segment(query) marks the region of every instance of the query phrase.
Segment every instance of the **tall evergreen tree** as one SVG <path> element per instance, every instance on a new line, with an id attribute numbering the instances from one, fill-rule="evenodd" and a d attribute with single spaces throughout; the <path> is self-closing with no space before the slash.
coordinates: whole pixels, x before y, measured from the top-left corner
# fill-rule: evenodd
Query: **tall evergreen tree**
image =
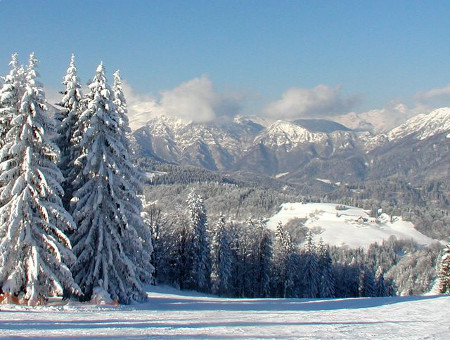
<path id="1" fill-rule="evenodd" d="M 297 268 L 294 265 L 295 248 L 290 235 L 285 229 L 281 222 L 277 226 L 275 237 L 274 267 L 275 273 L 275 290 L 277 291 L 277 295 L 284 298 L 291 296 L 294 288 L 294 280 Z"/>
<path id="2" fill-rule="evenodd" d="M 229 229 L 230 233 L 232 257 L 232 269 L 231 288 L 234 296 L 241 297 L 247 296 L 247 284 L 250 279 L 248 276 L 249 259 L 251 255 L 251 249 L 249 240 L 250 236 L 248 232 L 248 228 L 243 228 L 242 224 L 235 223 L 231 223 Z"/>
<path id="3" fill-rule="evenodd" d="M 439 282 L 439 293 L 444 294 L 450 294 L 450 242 L 449 242 L 446 247 L 445 247 L 441 258 L 439 267 L 440 267 L 438 276 Z"/>
<path id="4" fill-rule="evenodd" d="M 212 271 L 211 275 L 213 287 L 212 288 L 213 292 L 222 295 L 227 294 L 229 287 L 231 275 L 231 264 L 232 262 L 231 243 L 224 216 L 220 215 L 216 225 L 213 231 L 213 234 L 211 246 L 212 256 Z"/>
<path id="5" fill-rule="evenodd" d="M 360 271 L 359 282 L 359 296 L 362 297 L 375 297 L 376 295 L 376 290 L 375 279 L 373 273 L 370 269 L 365 266 L 363 266 Z"/>
<path id="6" fill-rule="evenodd" d="M 167 234 L 168 241 L 166 242 L 168 259 L 167 263 L 168 263 L 170 269 L 168 277 L 168 281 L 175 284 L 180 289 L 193 288 L 192 279 L 192 261 L 193 261 L 191 249 L 192 243 L 192 234 L 193 234 L 186 216 L 181 210 L 176 208 L 174 213 L 171 217 L 171 222 L 168 224 L 170 228 Z"/>
<path id="7" fill-rule="evenodd" d="M 44 93 L 41 85 L 37 80 L 37 59 L 31 53 L 23 89 L 15 88 L 15 93 L 23 93 L 18 105 L 14 103 L 15 97 L 10 97 L 10 107 L 18 107 L 18 112 L 8 111 L 11 115 L 10 128 L 6 134 L 6 141 L 0 152 L 0 195 L 2 203 L 0 211 L 0 286 L 2 291 L 9 294 L 22 295 L 24 300 L 30 305 L 38 304 L 40 300 L 50 295 L 62 295 L 64 288 L 75 294 L 80 292 L 68 267 L 75 260 L 69 240 L 65 233 L 75 228 L 72 218 L 64 208 L 60 196 L 64 193 L 60 184 L 63 177 L 56 165 L 58 150 L 49 137 L 55 128 L 47 116 Z M 20 80 L 11 79 L 11 85 L 20 83 Z M 16 59 L 14 58 L 13 68 L 17 69 Z"/>
<path id="8" fill-rule="evenodd" d="M 60 92 L 63 96 L 60 102 L 56 104 L 63 108 L 54 116 L 57 123 L 57 135 L 56 142 L 60 150 L 60 160 L 58 165 L 62 172 L 65 179 L 63 183 L 65 194 L 63 201 L 66 208 L 70 208 L 69 203 L 72 197 L 72 183 L 76 176 L 75 160 L 80 156 L 81 150 L 79 144 L 81 136 L 81 126 L 79 118 L 81 111 L 80 105 L 82 98 L 81 86 L 79 80 L 74 55 L 72 55 L 68 69 L 62 83 L 66 88 Z"/>
<path id="9" fill-rule="evenodd" d="M 319 281 L 318 258 L 316 248 L 314 244 L 312 232 L 309 230 L 306 237 L 306 241 L 304 259 L 305 260 L 304 265 L 303 277 L 304 285 L 304 297 L 311 298 L 317 298 L 319 291 Z"/>
<path id="10" fill-rule="evenodd" d="M 254 256 L 255 276 L 256 274 L 255 281 L 256 285 L 254 295 L 261 297 L 266 297 L 270 295 L 270 281 L 272 269 L 272 256 L 273 258 L 272 239 L 270 233 L 264 225 L 263 221 L 259 219 L 254 224 L 252 221 L 253 226 L 254 244 L 254 248 L 253 252 Z"/>
<path id="11" fill-rule="evenodd" d="M 193 288 L 202 291 L 208 291 L 210 287 L 211 265 L 210 248 L 207 236 L 207 218 L 206 211 L 203 200 L 204 199 L 193 191 L 188 195 L 187 204 L 190 227 L 192 231 L 192 241 L 190 249 L 190 255 L 192 259 L 192 270 L 191 277 Z"/>
<path id="12" fill-rule="evenodd" d="M 335 281 L 332 260 L 330 255 L 328 246 L 324 244 L 322 238 L 319 243 L 318 256 L 319 284 L 319 296 L 323 298 L 331 298 L 335 297 Z"/>
<path id="13" fill-rule="evenodd" d="M 108 292 L 112 299 L 117 299 L 122 303 L 145 300 L 146 296 L 141 283 L 151 280 L 152 266 L 150 262 L 151 249 L 151 239 L 140 215 L 141 203 L 136 194 L 139 187 L 139 176 L 135 177 L 135 172 L 129 156 L 129 151 L 123 144 L 123 138 L 120 127 L 120 121 L 113 100 L 113 94 L 106 80 L 104 66 L 100 64 L 86 96 L 87 107 L 79 119 L 86 124 L 80 145 L 83 151 L 75 163 L 83 168 L 74 182 L 77 186 L 72 203 L 72 213 L 78 226 L 77 232 L 72 236 L 74 251 L 78 258 L 72 269 L 76 280 L 85 293 L 86 298 L 90 298 L 95 288 L 100 288 Z"/>

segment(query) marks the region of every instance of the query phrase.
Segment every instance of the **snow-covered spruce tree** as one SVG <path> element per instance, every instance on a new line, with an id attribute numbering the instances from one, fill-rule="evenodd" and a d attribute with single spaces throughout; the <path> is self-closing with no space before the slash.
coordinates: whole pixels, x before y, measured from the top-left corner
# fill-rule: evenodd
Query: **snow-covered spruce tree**
<path id="1" fill-rule="evenodd" d="M 251 278 L 249 278 L 248 271 L 251 253 L 250 239 L 249 230 L 239 223 L 230 223 L 229 227 L 229 231 L 231 243 L 232 263 L 231 274 L 231 291 L 233 296 L 240 297 L 248 296 L 248 292 L 247 285 Z"/>
<path id="2" fill-rule="evenodd" d="M 192 260 L 191 281 L 188 285 L 192 288 L 201 291 L 208 291 L 210 288 L 211 266 L 210 247 L 207 236 L 207 218 L 206 211 L 202 197 L 193 191 L 191 191 L 187 199 L 187 205 L 189 220 L 189 225 L 192 232 L 192 242 L 189 250 Z"/>
<path id="3" fill-rule="evenodd" d="M 150 281 L 153 269 L 150 259 L 152 249 L 150 235 L 140 215 L 141 203 L 137 195 L 139 187 L 139 179 L 130 159 L 129 151 L 123 143 L 123 139 L 119 116 L 113 101 L 113 94 L 106 80 L 104 67 L 100 63 L 86 97 L 87 109 L 80 115 L 80 120 L 86 124 L 80 144 L 82 152 L 76 163 L 82 170 L 74 181 L 75 187 L 71 204 L 72 214 L 78 226 L 77 232 L 72 235 L 73 249 L 78 258 L 72 269 L 76 281 L 82 289 L 86 299 L 90 299 L 94 291 L 101 289 L 109 294 L 112 299 L 118 299 L 120 303 L 129 303 L 133 301 L 142 301 L 147 298 L 142 283 Z"/>
<path id="4" fill-rule="evenodd" d="M 306 236 L 306 241 L 304 257 L 304 269 L 303 273 L 304 291 L 304 297 L 309 298 L 317 298 L 319 291 L 319 277 L 318 262 L 318 258 L 315 245 L 314 245 L 312 232 L 309 230 Z"/>
<path id="5" fill-rule="evenodd" d="M 77 70 L 75 64 L 74 55 L 72 55 L 68 69 L 62 83 L 66 88 L 60 92 L 63 96 L 60 102 L 56 104 L 63 108 L 56 113 L 55 119 L 57 124 L 57 135 L 56 142 L 60 150 L 60 159 L 58 165 L 65 178 L 63 185 L 65 193 L 63 200 L 66 209 L 70 208 L 69 204 L 72 197 L 72 184 L 77 174 L 74 162 L 80 156 L 81 150 L 79 145 L 81 136 L 81 126 L 79 118 L 81 111 L 80 105 L 82 98 L 81 86 L 78 77 Z"/>
<path id="6" fill-rule="evenodd" d="M 272 258 L 273 254 L 272 245 L 272 239 L 268 230 L 261 219 L 254 221 L 249 221 L 253 228 L 252 228 L 251 232 L 255 235 L 253 248 L 252 252 L 254 259 L 253 261 L 255 269 L 255 287 L 254 296 L 263 297 L 268 297 L 270 294 L 270 281 L 272 269 Z"/>
<path id="7" fill-rule="evenodd" d="M 2 76 L 3 85 L 0 89 L 0 147 L 4 145 L 6 141 L 6 135 L 10 128 L 12 118 L 16 116 L 20 108 L 20 101 L 22 97 L 24 89 L 25 74 L 23 67 L 19 65 L 17 52 L 12 55 L 10 64 L 11 68 L 9 74 L 3 77 Z"/>
<path id="8" fill-rule="evenodd" d="M 23 93 L 18 106 L 18 111 L 11 117 L 10 128 L 6 135 L 6 141 L 0 152 L 0 195 L 2 203 L 0 210 L 0 233 L 2 237 L 0 243 L 0 287 L 3 292 L 20 296 L 25 304 L 38 305 L 46 296 L 62 295 L 65 289 L 74 294 L 80 294 L 80 289 L 74 281 L 68 266 L 75 261 L 69 240 L 65 233 L 75 228 L 72 218 L 64 208 L 60 196 L 64 193 L 60 184 L 63 178 L 56 164 L 59 149 L 51 141 L 49 136 L 54 127 L 46 114 L 45 99 L 41 84 L 37 80 L 36 66 L 38 61 L 31 53 L 23 90 L 16 88 L 17 93 Z M 11 108 L 15 104 L 11 102 Z"/>
<path id="9" fill-rule="evenodd" d="M 129 143 L 126 137 L 132 131 L 129 127 L 129 121 L 127 115 L 128 111 L 125 97 L 123 92 L 122 83 L 119 70 L 118 70 L 113 73 L 114 79 L 113 85 L 112 89 L 114 98 L 113 101 L 116 106 L 119 119 L 119 127 L 122 131 L 122 135 L 124 138 L 124 143 Z"/>
<path id="10" fill-rule="evenodd" d="M 332 261 L 329 251 L 329 247 L 323 243 L 323 239 L 320 239 L 318 253 L 318 259 L 319 281 L 319 296 L 322 298 L 331 298 L 335 297 L 335 280 L 333 268 Z"/>
<path id="11" fill-rule="evenodd" d="M 166 248 L 166 250 L 162 250 L 166 253 L 166 263 L 169 265 L 164 268 L 164 270 L 169 269 L 167 281 L 182 290 L 187 288 L 192 289 L 192 261 L 193 261 L 191 249 L 192 241 L 192 231 L 187 217 L 183 208 L 175 207 L 174 212 L 169 218 L 169 222 L 167 225 L 168 232 L 166 236 L 167 241 L 162 246 Z"/>
<path id="12" fill-rule="evenodd" d="M 297 269 L 294 264 L 295 252 L 295 248 L 293 244 L 289 233 L 285 229 L 281 221 L 277 226 L 275 237 L 274 267 L 275 275 L 275 286 L 276 296 L 285 298 L 293 295 L 292 293 L 294 289 L 294 281 Z"/>
<path id="13" fill-rule="evenodd" d="M 449 242 L 446 247 L 445 247 L 440 261 L 439 268 L 438 278 L 439 282 L 439 293 L 444 294 L 450 294 L 450 242 Z"/>
<path id="14" fill-rule="evenodd" d="M 231 274 L 232 255 L 230 238 L 227 229 L 224 216 L 220 215 L 216 225 L 213 231 L 212 244 L 211 242 L 212 262 L 212 271 L 211 275 L 212 281 L 212 291 L 217 294 L 223 295 L 228 293 Z"/>

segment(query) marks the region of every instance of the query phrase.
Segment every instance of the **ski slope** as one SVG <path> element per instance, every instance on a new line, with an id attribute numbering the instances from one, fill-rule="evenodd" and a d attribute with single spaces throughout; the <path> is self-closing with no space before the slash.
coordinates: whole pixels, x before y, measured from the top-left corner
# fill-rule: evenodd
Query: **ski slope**
<path id="1" fill-rule="evenodd" d="M 399 239 L 412 239 L 422 245 L 427 245 L 437 241 L 422 234 L 416 230 L 411 222 L 404 221 L 399 217 L 394 217 L 391 223 L 391 217 L 386 214 L 382 213 L 377 218 L 369 216 L 368 212 L 360 208 L 345 206 L 341 206 L 337 210 L 338 204 L 328 203 L 284 203 L 278 212 L 268 220 L 267 225 L 269 229 L 275 230 L 279 222 L 285 224 L 294 219 L 304 219 L 304 226 L 313 231 L 316 241 L 321 237 L 326 244 L 340 246 L 347 246 L 351 248 L 366 248 L 372 243 L 376 242 L 380 243 L 384 240 L 386 240 L 392 235 Z"/>
<path id="2" fill-rule="evenodd" d="M 337 299 L 332 300 L 320 299 L 313 300 L 303 299 L 232 299 L 204 296 L 194 293 L 184 293 L 171 288 L 149 287 L 149 299 L 148 303 L 117 307 L 85 305 L 80 303 L 62 306 L 27 307 L 12 305 L 0 305 L 0 338 L 59 338 L 84 339 L 88 338 L 109 339 L 181 338 L 186 339 L 211 338 L 222 339 L 226 338 L 253 339 L 263 338 L 356 339 L 448 339 L 450 332 L 450 324 L 448 318 L 450 311 L 450 296 L 369 298 Z"/>

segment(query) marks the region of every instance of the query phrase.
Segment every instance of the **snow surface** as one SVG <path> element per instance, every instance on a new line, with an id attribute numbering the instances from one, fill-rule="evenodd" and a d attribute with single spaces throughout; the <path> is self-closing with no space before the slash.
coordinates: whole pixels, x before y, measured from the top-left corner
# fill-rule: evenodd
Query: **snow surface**
<path id="1" fill-rule="evenodd" d="M 268 228 L 274 230 L 279 222 L 285 224 L 294 219 L 306 219 L 304 226 L 312 230 L 315 235 L 316 241 L 321 237 L 326 244 L 340 246 L 347 246 L 351 248 L 366 248 L 372 243 L 376 242 L 380 243 L 384 240 L 386 240 L 392 235 L 399 239 L 412 239 L 422 245 L 427 245 L 437 241 L 422 234 L 416 230 L 411 222 L 404 221 L 399 217 L 394 217 L 392 223 L 389 215 L 382 214 L 377 218 L 369 216 L 368 212 L 360 208 L 345 206 L 346 210 L 341 210 L 335 209 L 339 204 L 327 203 L 283 203 L 278 213 L 271 217 L 267 223 Z M 358 221 L 361 216 L 362 220 Z"/>
<path id="2" fill-rule="evenodd" d="M 237 338 L 241 339 L 248 338 L 343 339 L 448 339 L 450 332 L 450 324 L 447 319 L 450 312 L 450 296 L 366 298 L 338 299 L 231 299 L 205 296 L 195 293 L 187 293 L 164 287 L 149 287 L 149 302 L 127 306 L 97 306 L 78 303 L 58 306 L 28 307 L 13 305 L 0 305 L 0 338 L 7 338 L 91 338 L 103 339 L 190 338 Z"/>

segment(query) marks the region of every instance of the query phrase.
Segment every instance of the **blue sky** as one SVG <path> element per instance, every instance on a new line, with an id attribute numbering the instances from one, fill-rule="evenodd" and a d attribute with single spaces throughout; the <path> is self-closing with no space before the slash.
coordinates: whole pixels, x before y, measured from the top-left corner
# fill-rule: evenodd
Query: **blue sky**
<path id="1" fill-rule="evenodd" d="M 49 91 L 58 89 L 72 53 L 76 54 L 76 62 L 81 80 L 84 84 L 91 78 L 98 63 L 103 60 L 111 80 L 113 70 L 119 69 L 130 88 L 132 100 L 154 99 L 161 105 L 177 110 L 178 97 L 188 107 L 193 101 L 185 96 L 191 94 L 207 101 L 213 111 L 234 110 L 244 114 L 263 114 L 288 118 L 307 116 L 324 116 L 327 110 L 332 115 L 353 111 L 360 112 L 382 108 L 393 102 L 402 102 L 413 108 L 420 101 L 436 107 L 450 98 L 450 1 L 382 1 L 290 1 L 210 0 L 166 1 L 106 0 L 101 1 L 31 0 L 0 0 L 0 22 L 3 30 L 0 48 L 0 74 L 7 73 L 11 53 L 18 52 L 22 62 L 26 63 L 28 54 L 34 51 L 40 62 L 41 80 Z"/>

